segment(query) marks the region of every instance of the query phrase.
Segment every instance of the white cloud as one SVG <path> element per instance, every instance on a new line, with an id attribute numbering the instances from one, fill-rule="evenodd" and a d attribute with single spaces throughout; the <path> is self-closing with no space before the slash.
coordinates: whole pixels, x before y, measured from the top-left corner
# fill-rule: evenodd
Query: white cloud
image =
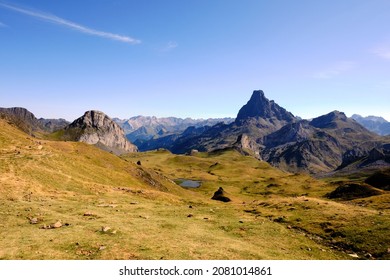
<path id="1" fill-rule="evenodd" d="M 0 3 L 0 5 L 11 10 L 27 15 L 40 19 L 56 24 L 61 25 L 74 30 L 91 35 L 109 39 L 123 42 L 131 44 L 136 44 L 141 43 L 141 41 L 130 37 L 113 33 L 96 30 L 64 19 L 51 14 L 49 14 L 39 11 L 23 8 L 18 7 L 4 3 Z"/>
<path id="2" fill-rule="evenodd" d="M 382 47 L 378 47 L 372 50 L 372 52 L 378 56 L 386 59 L 390 59 L 390 47 L 380 46 Z"/>
<path id="3" fill-rule="evenodd" d="M 330 79 L 340 75 L 356 67 L 356 62 L 352 61 L 340 61 L 336 63 L 325 69 L 314 74 L 313 77 L 319 79 Z"/>
<path id="4" fill-rule="evenodd" d="M 0 27 L 6 27 L 8 25 L 3 24 L 5 23 L 0 22 Z"/>

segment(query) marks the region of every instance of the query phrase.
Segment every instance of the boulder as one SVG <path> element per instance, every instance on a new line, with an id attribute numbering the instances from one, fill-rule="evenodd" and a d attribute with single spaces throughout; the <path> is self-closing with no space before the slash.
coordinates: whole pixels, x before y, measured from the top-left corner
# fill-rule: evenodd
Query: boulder
<path id="1" fill-rule="evenodd" d="M 226 196 L 225 193 L 224 189 L 221 186 L 214 194 L 212 198 L 211 199 L 220 201 L 225 202 L 229 202 L 232 200 Z"/>

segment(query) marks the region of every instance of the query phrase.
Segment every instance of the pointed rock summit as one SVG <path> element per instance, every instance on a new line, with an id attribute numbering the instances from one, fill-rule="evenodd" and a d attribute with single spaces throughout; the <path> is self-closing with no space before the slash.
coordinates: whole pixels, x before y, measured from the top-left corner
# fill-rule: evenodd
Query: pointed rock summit
<path id="1" fill-rule="evenodd" d="M 296 118 L 289 112 L 277 104 L 272 100 L 271 101 L 266 98 L 262 90 L 255 90 L 247 104 L 242 107 L 237 115 L 236 122 L 241 122 L 244 120 L 251 118 L 274 119 L 281 121 L 291 122 Z"/>
<path id="2" fill-rule="evenodd" d="M 64 140 L 78 141 L 94 145 L 102 149 L 115 153 L 117 155 L 130 152 L 137 152 L 137 147 L 128 141 L 122 128 L 104 113 L 99 111 L 91 110 L 93 111 L 88 111 L 81 117 L 76 120 L 65 128 L 63 136 Z"/>

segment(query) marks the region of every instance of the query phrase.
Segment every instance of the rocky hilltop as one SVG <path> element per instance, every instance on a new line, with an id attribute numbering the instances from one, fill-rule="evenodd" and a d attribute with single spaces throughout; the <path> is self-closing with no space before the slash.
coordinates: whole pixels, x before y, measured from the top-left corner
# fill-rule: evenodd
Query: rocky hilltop
<path id="1" fill-rule="evenodd" d="M 34 114 L 27 110 L 27 109 L 19 107 L 15 107 L 11 108 L 0 108 L 0 114 L 1 118 L 7 119 L 8 121 L 12 123 L 20 129 L 25 132 L 31 135 L 33 135 L 38 132 L 43 132 L 44 128 L 37 118 L 36 118 Z"/>
<path id="2" fill-rule="evenodd" d="M 94 145 L 102 149 L 118 154 L 133 152 L 137 152 L 137 147 L 128 141 L 122 128 L 104 113 L 99 111 L 86 111 L 85 114 L 73 122 L 63 129 L 61 137 L 64 140 L 78 141 Z"/>
<path id="3" fill-rule="evenodd" d="M 18 107 L 13 107 L 11 108 L 0 108 L 0 114 L 1 118 L 7 119 L 8 121 L 12 123 L 20 129 L 25 132 L 31 135 L 35 135 L 37 133 L 52 132 L 63 128 L 70 123 L 63 119 L 45 119 L 43 118 L 37 119 L 33 113 L 28 110 L 24 108 Z"/>

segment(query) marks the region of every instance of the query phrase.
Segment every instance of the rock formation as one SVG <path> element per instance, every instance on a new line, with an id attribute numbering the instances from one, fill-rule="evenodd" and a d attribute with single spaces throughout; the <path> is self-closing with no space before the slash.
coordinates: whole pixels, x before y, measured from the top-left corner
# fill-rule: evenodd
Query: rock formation
<path id="1" fill-rule="evenodd" d="M 66 127 L 65 127 L 62 138 L 65 140 L 78 141 L 94 145 L 100 148 L 117 154 L 121 154 L 131 152 L 137 152 L 137 147 L 128 141 L 122 128 L 106 115 L 99 111 L 87 111 L 83 116 L 77 119 Z"/>

